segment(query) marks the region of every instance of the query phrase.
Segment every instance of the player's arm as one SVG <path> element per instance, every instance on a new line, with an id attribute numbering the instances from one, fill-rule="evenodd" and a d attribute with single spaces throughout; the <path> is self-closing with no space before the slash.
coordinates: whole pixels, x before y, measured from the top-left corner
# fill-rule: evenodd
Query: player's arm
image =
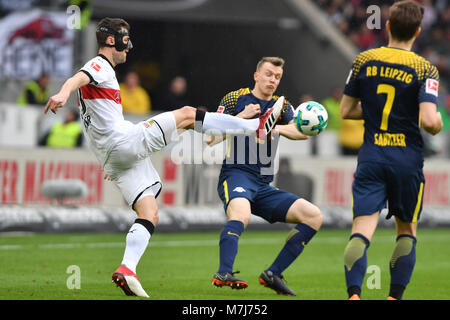
<path id="1" fill-rule="evenodd" d="M 56 113 L 58 108 L 60 108 L 65 105 L 71 93 L 81 87 L 90 83 L 91 81 L 90 77 L 86 73 L 82 72 L 78 72 L 72 77 L 67 80 L 63 85 L 58 93 L 50 98 L 45 107 L 44 111 L 45 115 L 50 109 L 54 113 Z"/>
<path id="2" fill-rule="evenodd" d="M 441 115 L 437 110 L 438 95 L 439 89 L 439 73 L 436 67 L 430 64 L 426 78 L 419 91 L 419 99 L 418 99 L 420 111 L 420 120 L 421 124 L 426 131 L 431 134 L 435 135 L 440 132 L 443 126 L 443 123 Z"/>
<path id="3" fill-rule="evenodd" d="M 277 134 L 277 133 L 291 140 L 307 140 L 309 137 L 303 134 L 297 130 L 293 121 L 291 121 L 287 124 L 283 125 L 276 125 L 274 129 L 273 130 L 273 134 Z"/>
<path id="4" fill-rule="evenodd" d="M 239 117 L 245 119 L 251 119 L 256 115 L 260 114 L 261 112 L 260 105 L 258 104 L 250 104 L 246 106 L 243 111 L 236 115 L 236 117 Z"/>
<path id="5" fill-rule="evenodd" d="M 362 69 L 362 66 L 367 59 L 365 57 L 363 52 L 357 56 L 353 62 L 352 67 L 348 76 L 345 84 L 344 93 L 341 100 L 340 109 L 340 114 L 342 119 L 348 119 L 359 120 L 363 119 L 363 114 L 360 99 L 361 94 L 360 91 L 360 82 L 358 78 L 360 70 Z"/>
<path id="6" fill-rule="evenodd" d="M 421 124 L 426 131 L 432 135 L 435 135 L 441 131 L 443 124 L 442 118 L 440 112 L 437 112 L 437 107 L 435 103 L 429 102 L 423 102 L 419 104 L 420 108 L 421 120 Z"/>
<path id="7" fill-rule="evenodd" d="M 352 97 L 344 94 L 341 101 L 340 108 L 340 113 L 342 118 L 345 119 L 351 119 L 358 120 L 363 119 L 363 114 L 361 105 L 360 100 L 359 98 Z"/>

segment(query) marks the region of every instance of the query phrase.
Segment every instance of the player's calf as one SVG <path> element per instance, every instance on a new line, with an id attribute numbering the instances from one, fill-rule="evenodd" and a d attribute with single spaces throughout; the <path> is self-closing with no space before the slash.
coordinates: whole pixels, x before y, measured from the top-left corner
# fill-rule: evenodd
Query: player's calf
<path id="1" fill-rule="evenodd" d="M 391 279 L 389 296 L 398 300 L 400 300 L 406 287 L 409 282 L 412 275 L 416 260 L 416 238 L 409 234 L 402 234 L 397 237 L 396 245 L 390 261 L 390 271 Z"/>
<path id="2" fill-rule="evenodd" d="M 267 271 L 273 272 L 273 275 L 281 277 L 281 275 L 298 257 L 303 251 L 305 247 L 316 234 L 316 230 L 305 224 L 299 223 L 294 227 L 288 235 L 285 244 L 280 252 L 272 264 Z"/>
<path id="3" fill-rule="evenodd" d="M 158 209 L 155 197 L 151 196 L 141 197 L 134 205 L 133 208 L 136 212 L 138 216 L 140 219 L 144 219 L 150 221 L 153 225 L 155 228 L 157 225 L 159 220 Z"/>
<path id="4" fill-rule="evenodd" d="M 232 272 L 234 263 L 238 250 L 238 246 L 239 240 L 241 235 L 244 230 L 244 226 L 241 221 L 233 220 L 229 220 L 221 231 L 219 244 L 220 250 L 220 260 L 218 273 L 223 274 Z"/>
<path id="5" fill-rule="evenodd" d="M 286 218 L 286 222 L 291 223 L 297 223 L 297 224 L 288 235 L 284 246 L 268 270 L 276 276 L 281 276 L 282 272 L 292 264 L 303 251 L 305 247 L 312 239 L 322 224 L 322 215 L 319 209 L 314 205 L 303 199 L 298 199 L 292 204 L 287 213 Z"/>
<path id="6" fill-rule="evenodd" d="M 221 113 L 209 112 L 191 107 L 185 106 L 172 112 L 175 118 L 177 129 L 193 129 L 199 132 L 207 132 L 215 134 L 225 134 L 231 132 L 234 134 L 240 134 L 247 135 L 254 134 L 258 128 L 260 121 L 259 119 L 244 119 L 230 115 Z"/>
<path id="7" fill-rule="evenodd" d="M 361 288 L 364 277 L 366 272 L 367 266 L 367 250 L 370 244 L 370 242 L 366 237 L 358 233 L 356 233 L 351 236 L 349 241 L 345 249 L 344 254 L 344 265 L 348 296 L 353 299 L 354 295 L 361 296 Z"/>

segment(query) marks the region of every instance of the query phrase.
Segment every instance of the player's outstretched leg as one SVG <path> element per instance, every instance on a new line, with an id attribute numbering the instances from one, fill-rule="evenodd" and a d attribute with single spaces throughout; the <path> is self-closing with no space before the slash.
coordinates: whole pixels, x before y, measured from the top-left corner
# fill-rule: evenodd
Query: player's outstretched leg
<path id="1" fill-rule="evenodd" d="M 259 280 L 261 284 L 274 290 L 279 294 L 291 296 L 296 296 L 295 292 L 284 283 L 282 274 L 297 258 L 303 251 L 304 248 L 314 236 L 322 223 L 322 216 L 319 208 L 303 199 L 297 199 L 291 206 L 286 216 L 286 222 L 291 223 L 298 223 L 288 235 L 286 242 L 284 246 L 270 267 L 260 275 Z"/>
<path id="2" fill-rule="evenodd" d="M 262 115 L 260 117 L 260 123 L 258 128 L 257 135 L 258 138 L 262 139 L 269 134 L 269 133 L 275 125 L 283 109 L 285 101 L 285 96 L 280 96 L 272 108 L 267 111 Z"/>
<path id="3" fill-rule="evenodd" d="M 276 103 L 273 107 L 258 119 L 244 119 L 226 114 L 211 112 L 207 112 L 188 106 L 172 111 L 175 117 L 177 129 L 193 129 L 200 132 L 216 132 L 222 134 L 232 131 L 237 134 L 237 133 L 248 135 L 258 132 L 259 137 L 262 138 L 269 132 L 272 130 L 276 123 L 276 121 L 282 112 L 284 99 L 279 99 L 280 103 Z"/>

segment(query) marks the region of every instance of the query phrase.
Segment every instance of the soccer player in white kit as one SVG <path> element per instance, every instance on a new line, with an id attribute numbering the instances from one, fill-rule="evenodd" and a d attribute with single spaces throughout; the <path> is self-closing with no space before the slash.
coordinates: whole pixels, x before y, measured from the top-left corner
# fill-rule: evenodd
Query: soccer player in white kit
<path id="1" fill-rule="evenodd" d="M 121 18 L 104 18 L 99 22 L 96 32 L 99 54 L 89 61 L 73 76 L 65 82 L 58 93 L 50 98 L 45 108 L 44 114 L 50 110 L 54 113 L 66 103 L 71 93 L 77 90 L 81 119 L 84 125 L 83 131 L 90 147 L 101 164 L 106 175 L 118 186 L 127 202 L 137 214 L 137 218 L 127 234 L 125 251 L 121 265 L 113 274 L 112 279 L 127 295 L 149 297 L 142 287 L 136 274 L 136 266 L 147 247 L 158 221 L 158 210 L 156 199 L 162 188 L 162 182 L 149 157 L 152 153 L 160 150 L 177 137 L 177 130 L 190 129 L 205 131 L 214 130 L 222 135 L 228 130 L 240 130 L 245 134 L 254 134 L 258 137 L 263 137 L 270 132 L 282 111 L 283 105 L 276 105 L 258 119 L 242 119 L 225 114 L 204 112 L 188 106 L 169 112 L 165 112 L 145 121 L 135 124 L 125 120 L 122 111 L 120 91 L 114 68 L 118 64 L 125 63 L 127 54 L 132 47 L 129 33 L 130 25 Z"/>

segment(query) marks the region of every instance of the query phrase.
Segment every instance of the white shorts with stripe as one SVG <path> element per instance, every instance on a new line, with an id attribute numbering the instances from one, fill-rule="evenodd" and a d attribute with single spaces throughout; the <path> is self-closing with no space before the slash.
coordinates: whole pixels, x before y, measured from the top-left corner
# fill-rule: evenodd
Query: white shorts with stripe
<path id="1" fill-rule="evenodd" d="M 162 188 L 162 182 L 149 157 L 152 153 L 162 150 L 177 134 L 176 122 L 172 112 L 165 112 L 147 120 L 136 124 L 127 124 L 119 128 L 121 138 L 117 144 L 113 147 L 105 163 L 104 168 L 105 173 L 112 178 L 121 191 L 127 203 L 132 207 L 141 198 L 148 195 L 157 197 Z"/>

